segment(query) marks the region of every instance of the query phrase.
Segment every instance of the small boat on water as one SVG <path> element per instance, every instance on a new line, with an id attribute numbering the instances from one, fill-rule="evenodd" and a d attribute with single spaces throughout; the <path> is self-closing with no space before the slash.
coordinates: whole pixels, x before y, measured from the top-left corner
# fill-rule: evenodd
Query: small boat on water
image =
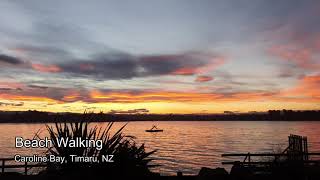
<path id="1" fill-rule="evenodd" d="M 163 130 L 162 129 L 158 129 L 155 125 L 150 129 L 144 131 L 149 132 L 163 132 Z"/>
<path id="2" fill-rule="evenodd" d="M 147 130 L 144 131 L 148 132 L 163 132 L 163 130 L 161 129 L 151 129 Z"/>

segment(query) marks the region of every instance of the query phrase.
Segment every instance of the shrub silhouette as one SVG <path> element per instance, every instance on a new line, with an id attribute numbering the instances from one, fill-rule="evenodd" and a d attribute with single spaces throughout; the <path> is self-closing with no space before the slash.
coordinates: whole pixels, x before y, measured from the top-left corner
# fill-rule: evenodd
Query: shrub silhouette
<path id="1" fill-rule="evenodd" d="M 105 174 L 117 176 L 120 175 L 132 176 L 137 175 L 137 176 L 144 175 L 154 175 L 149 169 L 158 165 L 150 165 L 150 163 L 153 159 L 149 156 L 156 152 L 154 151 L 146 152 L 144 145 L 137 145 L 134 140 L 134 137 L 130 136 L 125 136 L 122 132 L 126 125 L 123 126 L 114 133 L 110 133 L 114 122 L 109 122 L 105 128 L 95 126 L 89 127 L 90 122 L 86 121 L 80 122 L 57 123 L 53 126 L 46 126 L 51 140 L 52 140 L 52 146 L 47 150 L 47 155 L 53 155 L 61 157 L 65 157 L 66 161 L 65 163 L 48 163 L 47 168 L 43 173 L 48 174 L 86 174 L 86 175 L 90 174 L 94 175 Z M 77 138 L 95 140 L 102 140 L 101 148 L 91 147 L 68 147 L 58 145 L 58 139 L 62 138 L 75 139 Z M 71 155 L 90 157 L 96 157 L 100 162 L 71 162 Z M 101 162 L 103 155 L 113 155 L 113 162 Z"/>

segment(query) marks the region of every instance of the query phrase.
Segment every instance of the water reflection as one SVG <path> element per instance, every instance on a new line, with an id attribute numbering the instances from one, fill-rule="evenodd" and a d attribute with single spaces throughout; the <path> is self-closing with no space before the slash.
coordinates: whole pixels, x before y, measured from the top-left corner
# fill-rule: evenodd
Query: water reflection
<path id="1" fill-rule="evenodd" d="M 145 143 L 148 150 L 158 149 L 155 162 L 163 166 L 154 170 L 163 174 L 176 174 L 177 171 L 181 171 L 185 174 L 197 174 L 199 170 L 202 166 L 213 167 L 221 166 L 221 154 L 229 152 L 268 152 L 287 147 L 287 136 L 290 134 L 296 134 L 308 136 L 309 146 L 312 151 L 320 151 L 319 134 L 320 122 L 270 122 L 266 121 L 262 122 L 228 122 L 202 122 L 190 121 L 188 122 L 157 122 L 156 125 L 165 131 L 157 133 L 149 133 L 144 131 L 150 128 L 155 122 L 130 122 L 124 130 L 126 134 L 132 135 L 137 137 L 136 141 L 139 143 Z M 0 157 L 10 157 L 17 153 L 22 154 L 29 154 L 40 153 L 44 149 L 18 149 L 14 148 L 14 136 L 20 136 L 26 138 L 32 138 L 39 129 L 43 129 L 42 136 L 46 136 L 46 133 L 44 124 L 0 124 Z M 115 130 L 125 123 L 115 123 Z M 106 123 L 96 123 L 100 126 L 104 126 Z"/>

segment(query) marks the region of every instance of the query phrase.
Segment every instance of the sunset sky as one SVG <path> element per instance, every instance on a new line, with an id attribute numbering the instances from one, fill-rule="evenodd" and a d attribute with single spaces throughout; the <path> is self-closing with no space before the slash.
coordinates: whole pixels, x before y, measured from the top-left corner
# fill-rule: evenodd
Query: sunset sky
<path id="1" fill-rule="evenodd" d="M 0 110 L 33 110 L 59 112 L 65 111 L 78 112 L 89 110 L 110 112 L 189 113 L 217 113 L 225 111 L 266 111 L 270 109 L 320 109 L 320 2 L 316 0 L 312 1 L 278 0 L 222 0 L 218 1 L 212 0 L 190 1 L 185 0 L 87 1 L 47 1 L 33 0 L 29 1 L 1 0 L 0 8 Z"/>

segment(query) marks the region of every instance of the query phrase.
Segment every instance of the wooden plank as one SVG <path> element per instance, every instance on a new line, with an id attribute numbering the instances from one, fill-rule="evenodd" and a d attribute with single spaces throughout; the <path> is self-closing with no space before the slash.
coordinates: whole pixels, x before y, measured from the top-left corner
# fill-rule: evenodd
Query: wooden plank
<path id="1" fill-rule="evenodd" d="M 273 153 L 275 154 L 271 153 L 257 153 L 251 154 L 250 152 L 250 156 L 288 156 L 288 154 L 284 153 Z M 220 156 L 224 157 L 239 156 L 248 156 L 248 153 L 231 153 L 229 154 L 223 154 Z M 308 155 L 320 155 L 320 153 L 313 152 L 315 153 L 303 153 L 301 154 Z"/>
<path id="2" fill-rule="evenodd" d="M 231 163 L 231 165 L 239 163 L 238 164 L 248 165 L 253 164 L 251 165 L 266 164 L 282 163 L 291 163 L 289 162 L 280 162 L 266 161 L 248 162 L 232 161 L 225 161 L 221 163 L 225 165 L 230 165 Z M 304 163 L 320 163 L 320 160 L 309 160 L 307 161 L 301 161 Z"/>
<path id="3" fill-rule="evenodd" d="M 265 164 L 272 164 L 275 162 L 246 162 L 232 161 L 225 161 L 227 162 L 223 162 L 221 163 L 225 165 L 230 164 L 238 164 L 236 163 L 241 164 L 250 165 Z"/>
<path id="4" fill-rule="evenodd" d="M 21 164 L 19 165 L 10 165 L 0 166 L 0 168 L 4 168 L 2 167 L 7 168 L 22 168 L 29 167 L 27 168 L 31 167 L 29 168 L 34 167 L 45 167 L 48 165 L 44 164 L 29 164 L 26 166 L 25 164 Z"/>
<path id="5" fill-rule="evenodd" d="M 2 160 L 9 161 L 14 161 L 16 159 L 12 158 L 0 158 L 0 161 L 4 161 Z"/>

